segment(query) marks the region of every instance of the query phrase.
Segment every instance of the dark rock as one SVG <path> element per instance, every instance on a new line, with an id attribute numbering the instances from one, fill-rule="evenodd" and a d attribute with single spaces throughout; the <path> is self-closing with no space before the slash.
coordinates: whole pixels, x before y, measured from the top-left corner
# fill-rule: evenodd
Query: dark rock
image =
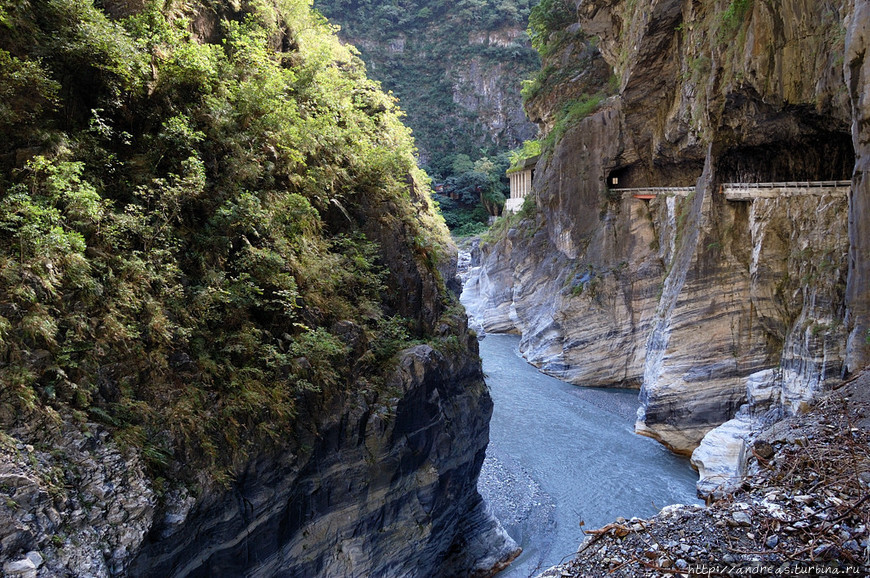
<path id="1" fill-rule="evenodd" d="M 192 371 L 196 369 L 196 366 L 186 352 L 180 351 L 175 351 L 170 354 L 168 359 L 170 366 L 181 371 Z"/>
<path id="2" fill-rule="evenodd" d="M 366 404 L 354 398 L 334 399 L 324 411 L 310 450 L 283 454 L 263 453 L 247 465 L 229 489 L 213 488 L 198 500 L 182 525 L 176 523 L 168 540 L 151 534 L 130 568 L 133 575 L 168 575 L 176 573 L 192 576 L 237 575 L 247 574 L 297 576 L 399 575 L 414 576 L 463 573 L 472 568 L 484 574 L 515 556 L 517 548 L 486 511 L 475 485 L 484 456 L 491 405 L 476 357 L 470 352 L 449 360 L 430 347 L 421 345 L 403 352 L 389 388 L 404 393 L 387 407 L 360 410 Z M 408 520 L 419 520 L 410 530 Z"/>
<path id="3" fill-rule="evenodd" d="M 850 255 L 846 300 L 849 308 L 849 327 L 850 331 L 846 364 L 849 371 L 857 371 L 870 364 L 870 292 L 866 291 L 870 283 L 870 94 L 867 89 L 870 79 L 870 0 L 854 0 L 854 6 L 846 33 L 845 52 L 845 84 L 848 88 L 852 115 L 852 139 L 855 145 L 855 168 L 852 178 L 852 193 L 850 197 L 849 220 Z"/>
<path id="4" fill-rule="evenodd" d="M 779 541 L 779 537 L 775 534 L 768 537 L 765 542 L 765 546 L 769 548 L 774 548 L 778 545 Z"/>
<path id="5" fill-rule="evenodd" d="M 765 459 L 769 459 L 773 457 L 775 453 L 773 446 L 769 443 L 765 441 L 761 440 L 756 440 L 753 444 L 753 448 L 756 454 L 758 454 L 761 458 Z"/>

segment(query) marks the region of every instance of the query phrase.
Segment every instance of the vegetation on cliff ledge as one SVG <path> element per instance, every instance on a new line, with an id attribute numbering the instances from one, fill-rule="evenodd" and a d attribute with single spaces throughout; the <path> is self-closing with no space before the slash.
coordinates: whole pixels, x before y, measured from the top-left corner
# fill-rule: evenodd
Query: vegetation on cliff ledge
<path id="1" fill-rule="evenodd" d="M 102 422 L 114 428 L 118 438 L 141 449 L 154 467 L 190 460 L 222 470 L 256 443 L 291 436 L 301 399 L 313 391 L 324 397 L 349 388 L 376 388 L 393 354 L 410 340 L 428 338 L 433 322 L 403 302 L 398 282 L 413 273 L 425 283 L 440 284 L 436 264 L 447 235 L 424 191 L 427 178 L 416 168 L 413 141 L 392 98 L 366 77 L 362 62 L 337 40 L 330 25 L 303 0 L 245 0 L 237 3 L 50 0 L 1 1 L 0 6 L 0 253 L 0 421 L 6 427 L 22 416 Z M 388 254 L 377 231 L 407 255 Z"/>

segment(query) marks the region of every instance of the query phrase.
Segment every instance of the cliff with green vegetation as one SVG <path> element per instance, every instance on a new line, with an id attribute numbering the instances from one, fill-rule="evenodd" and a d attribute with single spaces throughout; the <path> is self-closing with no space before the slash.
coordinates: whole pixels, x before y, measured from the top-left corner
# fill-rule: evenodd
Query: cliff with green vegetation
<path id="1" fill-rule="evenodd" d="M 805 410 L 818 394 L 868 364 L 867 212 L 867 60 L 867 3 L 796 0 L 774 4 L 741 0 L 706 3 L 602 0 L 582 3 L 547 0 L 532 11 L 532 38 L 542 55 L 542 71 L 526 84 L 527 110 L 544 132 L 531 203 L 520 215 L 505 221 L 483 246 L 481 273 L 468 287 L 485 329 L 520 331 L 525 356 L 546 371 L 581 385 L 639 387 L 641 408 L 637 429 L 688 455 L 709 431 L 736 416 L 742 418 L 740 446 L 761 422 Z M 754 193 L 730 195 L 723 184 L 846 180 L 846 186 L 769 186 Z M 686 187 L 682 190 L 658 190 L 654 187 Z"/>
<path id="2" fill-rule="evenodd" d="M 305 0 L 182 1 L 106 0 L 0 1 L 0 285 L 0 543 L 5 572 L 38 567 L 51 574 L 207 575 L 214 569 L 232 573 L 355 574 L 487 570 L 512 553 L 512 544 L 485 512 L 475 486 L 485 450 L 491 406 L 463 313 L 447 286 L 454 274 L 454 248 L 429 196 L 428 178 L 416 167 L 413 141 L 392 98 L 366 77 L 364 65 Z"/>
<path id="3" fill-rule="evenodd" d="M 505 173 L 509 163 L 508 152 L 536 135 L 537 129 L 524 115 L 520 90 L 521 81 L 538 67 L 538 58 L 525 33 L 530 9 L 537 2 L 526 0 L 462 0 L 456 3 L 437 0 L 316 0 L 314 6 L 339 27 L 338 36 L 358 49 L 373 78 L 397 96 L 415 136 L 421 165 L 440 186 L 438 199 L 449 228 L 463 234 L 481 230 L 490 215 L 497 215 L 509 191 Z"/>
<path id="4" fill-rule="evenodd" d="M 356 47 L 375 78 L 396 95 L 407 114 L 407 122 L 414 132 L 423 165 L 435 169 L 436 173 L 449 172 L 455 155 L 464 154 L 477 161 L 482 151 L 490 155 L 514 148 L 536 134 L 536 128 L 525 117 L 519 92 L 520 81 L 538 67 L 538 60 L 525 31 L 530 9 L 536 2 L 527 0 L 464 0 L 457 2 L 438 0 L 403 0 L 399 2 L 380 0 L 317 0 L 313 5 L 339 27 L 339 36 Z"/>

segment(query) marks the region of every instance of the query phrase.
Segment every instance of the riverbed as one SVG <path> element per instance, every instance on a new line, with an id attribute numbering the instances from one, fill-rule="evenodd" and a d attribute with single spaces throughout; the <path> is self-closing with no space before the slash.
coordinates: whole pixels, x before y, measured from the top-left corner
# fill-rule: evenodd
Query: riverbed
<path id="1" fill-rule="evenodd" d="M 685 459 L 672 454 L 657 442 L 634 434 L 637 390 L 581 388 L 542 374 L 520 357 L 517 336 L 489 334 L 480 343 L 480 352 L 494 404 L 487 455 L 480 478 L 479 490 L 511 536 L 525 551 L 499 578 L 529 577 L 572 556 L 584 538 L 583 529 L 594 529 L 614 521 L 618 517 L 649 517 L 666 505 L 677 503 L 699 503 L 695 493 L 696 474 Z"/>

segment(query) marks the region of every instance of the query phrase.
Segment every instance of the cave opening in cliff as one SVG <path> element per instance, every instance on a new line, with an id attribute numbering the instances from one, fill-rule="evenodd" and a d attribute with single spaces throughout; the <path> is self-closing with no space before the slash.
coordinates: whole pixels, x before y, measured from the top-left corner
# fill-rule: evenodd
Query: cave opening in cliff
<path id="1" fill-rule="evenodd" d="M 855 162 L 855 155 L 851 137 L 848 133 L 833 132 L 825 134 L 817 134 L 797 140 L 783 141 L 763 145 L 732 148 L 719 158 L 717 170 L 718 180 L 722 182 L 749 183 L 803 181 L 831 181 L 851 179 L 853 169 Z"/>
<path id="2" fill-rule="evenodd" d="M 641 163 L 636 163 L 611 169 L 606 178 L 606 186 L 611 189 L 662 187 L 677 187 L 694 186 L 703 169 L 703 161 L 697 162 L 685 162 L 670 164 L 661 164 L 655 163 L 651 166 Z"/>

